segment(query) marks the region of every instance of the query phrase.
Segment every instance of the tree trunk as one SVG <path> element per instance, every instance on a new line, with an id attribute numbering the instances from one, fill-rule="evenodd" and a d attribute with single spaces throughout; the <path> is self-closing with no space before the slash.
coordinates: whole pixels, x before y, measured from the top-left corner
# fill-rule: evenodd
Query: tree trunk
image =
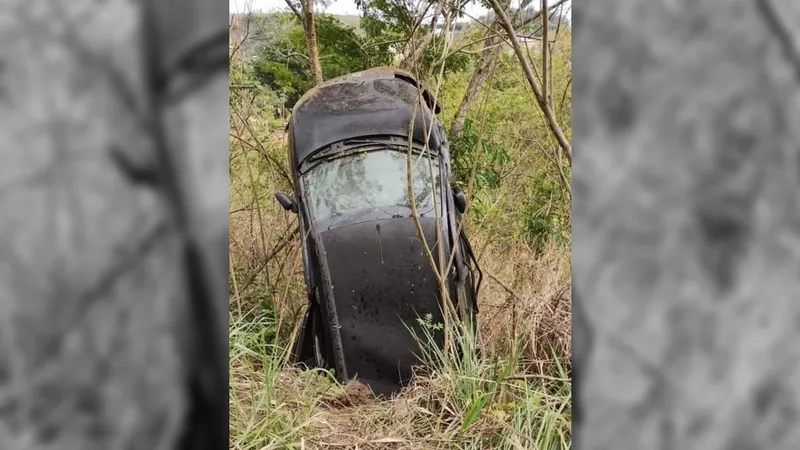
<path id="1" fill-rule="evenodd" d="M 486 41 L 484 49 L 476 65 L 476 69 L 471 76 L 466 92 L 455 114 L 454 119 L 449 132 L 451 139 L 457 139 L 461 136 L 468 111 L 472 104 L 477 100 L 480 89 L 487 81 L 492 67 L 498 56 L 502 47 L 498 46 L 491 47 L 499 42 L 497 38 L 491 38 Z M 457 149 L 453 148 L 452 153 L 454 158 L 456 155 Z"/>
<path id="2" fill-rule="evenodd" d="M 484 36 L 491 34 L 496 35 L 484 41 L 481 55 L 476 65 L 476 69 L 473 73 L 464 96 L 455 115 L 450 131 L 450 139 L 458 139 L 461 135 L 468 111 L 477 99 L 480 87 L 487 81 L 491 67 L 499 56 L 502 46 L 497 45 L 501 39 L 497 36 L 504 32 L 495 14 L 495 18 L 490 26 L 492 31 L 488 31 Z M 537 19 L 541 12 L 525 20 L 518 20 L 521 12 L 517 11 L 514 18 L 515 28 L 519 28 Z M 501 4 L 504 10 L 508 10 L 510 4 L 509 0 L 504 0 Z M 548 8 L 553 9 L 563 4 L 565 0 L 561 0 Z M 529 4 L 531 0 L 524 0 L 520 6 L 520 10 L 524 8 Z M 452 155 L 456 154 L 455 148 Z"/>
<path id="3" fill-rule="evenodd" d="M 484 33 L 484 37 L 489 38 L 483 42 L 481 54 L 468 84 L 467 89 L 457 110 L 450 131 L 450 135 L 451 139 L 458 139 L 461 135 L 467 114 L 470 108 L 477 98 L 480 89 L 487 80 L 490 72 L 490 69 L 500 53 L 502 46 L 497 45 L 500 41 L 499 36 L 503 29 L 498 24 L 496 14 L 488 30 Z M 510 0 L 503 0 L 502 6 L 507 9 L 510 4 Z M 458 149 L 452 149 L 454 158 Z"/>
<path id="4" fill-rule="evenodd" d="M 216 0 L 163 2 L 134 0 L 57 2 L 32 0 L 24 2 L 0 2 L 1 32 L 4 76 L 0 76 L 0 182 L 0 259 L 0 447 L 76 450 L 125 449 L 222 449 L 228 443 L 228 154 L 228 68 L 227 6 Z"/>
<path id="5" fill-rule="evenodd" d="M 303 14 L 303 21 L 307 42 L 310 69 L 312 73 L 315 86 L 324 82 L 319 56 L 319 51 L 316 28 L 314 17 L 314 0 L 302 0 Z"/>

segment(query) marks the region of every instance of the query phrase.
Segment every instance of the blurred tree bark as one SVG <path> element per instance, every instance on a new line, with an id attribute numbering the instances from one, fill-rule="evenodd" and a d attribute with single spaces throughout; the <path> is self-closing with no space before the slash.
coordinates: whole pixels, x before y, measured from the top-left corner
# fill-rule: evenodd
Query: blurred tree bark
<path id="1" fill-rule="evenodd" d="M 573 284 L 581 296 L 572 300 L 585 313 L 575 327 L 575 370 L 582 375 L 574 406 L 581 413 L 574 424 L 575 448 L 608 449 L 800 449 L 800 345 L 800 303 L 800 207 L 797 194 L 800 190 L 800 76 L 797 44 L 800 37 L 800 6 L 797 2 L 728 0 L 632 1 L 591 0 L 574 8 L 574 127 L 578 151 L 573 168 Z"/>
<path id="2" fill-rule="evenodd" d="M 228 135 L 226 6 L 215 1 L 157 2 L 154 27 L 160 50 L 156 55 L 144 47 L 143 2 L 128 0 L 91 1 L 24 0 L 0 3 L 0 139 L 0 303 L 0 448 L 71 450 L 211 448 L 227 442 L 227 364 L 213 357 L 227 351 L 227 151 Z M 206 291 L 199 290 L 191 275 L 197 262 L 205 266 Z M 173 164 L 159 165 L 157 142 L 161 138 Z M 213 419 L 212 407 L 221 414 L 223 421 Z M 164 133 L 156 137 L 156 122 Z M 169 190 L 165 178 L 175 182 Z"/>

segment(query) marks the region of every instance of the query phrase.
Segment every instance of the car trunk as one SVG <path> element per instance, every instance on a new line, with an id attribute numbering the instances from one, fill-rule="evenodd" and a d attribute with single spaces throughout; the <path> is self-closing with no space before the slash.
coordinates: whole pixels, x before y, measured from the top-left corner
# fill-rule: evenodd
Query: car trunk
<path id="1" fill-rule="evenodd" d="M 340 327 L 341 339 L 348 376 L 369 385 L 377 395 L 391 395 L 410 379 L 413 366 L 419 363 L 420 347 L 406 327 L 413 329 L 421 337 L 421 326 L 416 319 L 431 314 L 434 323 L 442 323 L 439 288 L 416 229 L 415 220 L 409 217 L 368 221 L 323 231 L 320 236 L 324 248 L 333 285 L 334 303 Z M 427 242 L 436 256 L 437 250 L 433 248 L 436 238 L 435 218 L 420 218 Z M 441 332 L 435 332 L 436 343 L 441 346 L 443 339 Z"/>

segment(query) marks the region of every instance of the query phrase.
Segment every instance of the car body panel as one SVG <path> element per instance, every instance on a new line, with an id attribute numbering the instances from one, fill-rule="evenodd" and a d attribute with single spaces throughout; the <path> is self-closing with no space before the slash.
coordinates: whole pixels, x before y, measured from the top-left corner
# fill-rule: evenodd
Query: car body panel
<path id="1" fill-rule="evenodd" d="M 441 132 L 431 125 L 435 117 L 427 103 L 435 104 L 427 93 L 421 94 L 419 88 L 400 72 L 380 68 L 334 79 L 314 88 L 301 98 L 293 110 L 288 128 L 292 151 L 291 158 L 292 166 L 296 167 L 314 153 L 332 144 L 350 139 L 380 136 L 393 136 L 408 138 L 410 125 L 413 117 L 412 141 L 421 144 L 427 143 L 430 150 L 436 152 L 441 146 Z M 422 107 L 414 105 L 421 99 Z"/>
<path id="2" fill-rule="evenodd" d="M 456 304 L 459 300 L 458 292 L 466 290 L 467 313 L 476 313 L 473 280 L 474 257 L 460 225 L 461 215 L 454 207 L 449 148 L 443 127 L 435 116 L 440 106 L 408 73 L 390 68 L 377 68 L 331 80 L 309 91 L 297 104 L 287 127 L 290 163 L 299 218 L 309 305 L 295 350 L 295 362 L 333 370 L 340 381 L 359 379 L 380 395 L 392 395 L 410 380 L 413 366 L 420 363 L 421 348 L 408 329 L 423 337 L 419 318 L 428 316 L 434 324 L 443 322 L 441 292 L 418 231 L 419 226 L 438 266 L 437 234 L 443 239 L 445 264 L 450 266 L 444 281 L 448 296 Z M 420 185 L 414 172 L 417 220 L 408 204 L 406 176 L 409 150 L 414 162 L 423 154 L 435 162 L 434 190 L 418 198 L 427 188 L 424 179 Z M 443 345 L 442 330 L 430 330 L 437 345 Z M 409 143 L 409 123 L 413 115 L 417 120 Z M 450 249 L 456 248 L 451 264 Z"/>
<path id="3" fill-rule="evenodd" d="M 348 375 L 369 384 L 376 393 L 388 395 L 410 379 L 412 366 L 419 363 L 420 350 L 411 333 L 406 332 L 405 327 L 415 330 L 418 337 L 423 337 L 418 318 L 429 315 L 434 323 L 442 323 L 439 288 L 422 243 L 418 236 L 413 218 L 396 218 L 365 222 L 320 233 L 334 285 L 333 290 L 333 303 L 336 308 Z M 427 243 L 432 246 L 436 241 L 436 218 L 420 219 Z M 435 332 L 436 342 L 441 345 L 441 332 Z"/>

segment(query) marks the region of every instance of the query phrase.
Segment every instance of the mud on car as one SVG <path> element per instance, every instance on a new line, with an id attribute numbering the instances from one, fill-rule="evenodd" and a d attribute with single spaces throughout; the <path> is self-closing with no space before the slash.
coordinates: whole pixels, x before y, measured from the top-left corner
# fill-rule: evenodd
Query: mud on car
<path id="1" fill-rule="evenodd" d="M 449 148 L 444 129 L 436 117 L 441 107 L 410 73 L 391 68 L 381 67 L 329 80 L 306 93 L 295 106 L 287 126 L 289 159 L 295 198 L 280 192 L 274 195 L 286 210 L 298 214 L 308 305 L 294 351 L 295 363 L 332 370 L 341 382 L 357 379 L 379 395 L 392 395 L 410 380 L 413 366 L 419 364 L 420 346 L 410 330 L 422 335 L 420 318 L 426 318 L 432 323 L 443 323 L 441 290 L 429 254 L 437 266 L 452 266 L 443 279 L 451 302 L 476 325 L 477 295 L 482 276 L 467 236 L 459 226 L 467 204 L 465 194 L 452 183 Z M 443 345 L 444 334 L 441 329 L 432 331 L 435 345 Z M 437 245 L 437 235 L 441 236 L 443 260 Z M 427 253 L 421 235 L 431 250 Z"/>

